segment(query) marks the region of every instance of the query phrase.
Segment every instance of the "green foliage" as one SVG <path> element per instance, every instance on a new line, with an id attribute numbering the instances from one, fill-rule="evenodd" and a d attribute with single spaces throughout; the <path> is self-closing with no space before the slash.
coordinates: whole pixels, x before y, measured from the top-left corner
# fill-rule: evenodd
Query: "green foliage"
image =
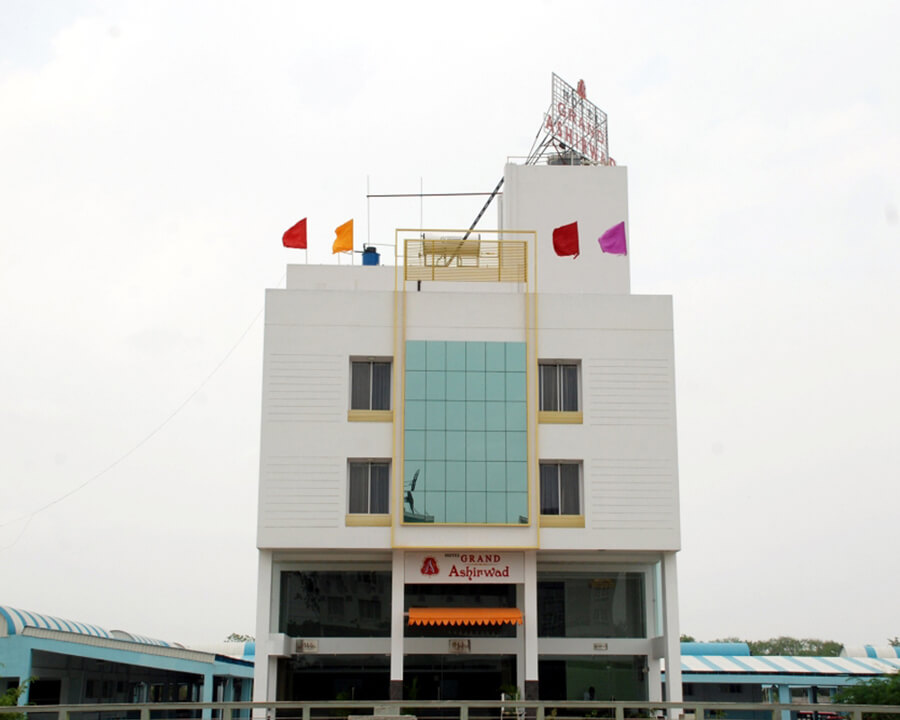
<path id="1" fill-rule="evenodd" d="M 845 687 L 838 691 L 832 700 L 837 703 L 850 704 L 879 705 L 900 705 L 900 674 L 894 674 L 889 676 L 876 678 L 858 684 Z M 874 713 L 864 713 L 865 720 L 895 720 L 899 716 L 894 715 Z"/>
<path id="2" fill-rule="evenodd" d="M 686 634 L 682 634 L 680 637 L 680 641 L 683 642 L 696 642 L 696 641 L 695 637 Z"/>
<path id="3" fill-rule="evenodd" d="M 251 642 L 255 641 L 255 637 L 251 635 L 247 634 L 236 633 L 232 632 L 227 638 L 226 636 L 225 642 Z"/>
<path id="4" fill-rule="evenodd" d="M 893 647 L 900 647 L 900 637 L 896 636 L 892 637 L 894 638 L 888 638 L 888 643 Z"/>
<path id="5" fill-rule="evenodd" d="M 735 637 L 724 638 L 712 641 L 726 643 L 747 642 L 752 655 L 838 657 L 844 645 L 839 642 L 831 640 L 823 640 L 812 638 L 797 638 L 786 636 L 781 636 L 766 640 L 754 641 L 750 640 L 746 641 Z"/>
<path id="6" fill-rule="evenodd" d="M 15 687 L 11 687 L 4 693 L 0 695 L 0 706 L 10 707 L 17 706 L 20 698 L 25 692 L 29 682 L 25 682 Z M 3 720 L 25 720 L 25 713 L 13 713 L 9 714 L 5 713 L 1 716 Z"/>
<path id="7" fill-rule="evenodd" d="M 810 656 L 829 657 L 838 657 L 842 649 L 842 644 L 836 641 L 807 638 L 796 638 L 784 636 L 762 641 L 749 641 L 751 654 L 756 655 Z"/>

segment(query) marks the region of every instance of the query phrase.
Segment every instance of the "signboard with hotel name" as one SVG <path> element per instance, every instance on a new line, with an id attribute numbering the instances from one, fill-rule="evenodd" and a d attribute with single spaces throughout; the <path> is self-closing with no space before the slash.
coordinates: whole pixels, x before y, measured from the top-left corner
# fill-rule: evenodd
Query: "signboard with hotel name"
<path id="1" fill-rule="evenodd" d="M 433 551 L 429 552 L 407 552 L 405 556 L 405 583 L 470 583 L 493 584 L 520 583 L 524 582 L 524 557 L 522 552 L 471 551 L 448 552 Z"/>
<path id="2" fill-rule="evenodd" d="M 552 78 L 552 100 L 550 108 L 545 117 L 544 129 L 568 150 L 592 163 L 608 165 L 615 162 L 608 156 L 607 115 L 595 105 L 586 99 L 586 92 L 584 82 L 580 81 L 575 89 L 553 73 Z"/>

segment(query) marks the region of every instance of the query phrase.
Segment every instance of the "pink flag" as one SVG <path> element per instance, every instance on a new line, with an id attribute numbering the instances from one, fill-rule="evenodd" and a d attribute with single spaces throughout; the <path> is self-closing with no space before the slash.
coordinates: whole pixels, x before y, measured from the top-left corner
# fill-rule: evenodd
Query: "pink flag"
<path id="1" fill-rule="evenodd" d="M 598 240 L 603 252 L 612 254 L 627 255 L 625 224 L 623 221 L 604 232 Z"/>

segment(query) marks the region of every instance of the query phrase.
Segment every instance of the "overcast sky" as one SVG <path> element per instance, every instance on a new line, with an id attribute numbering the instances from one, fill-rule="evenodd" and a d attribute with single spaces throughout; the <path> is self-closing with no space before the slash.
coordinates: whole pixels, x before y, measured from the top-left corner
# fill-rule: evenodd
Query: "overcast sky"
<path id="1" fill-rule="evenodd" d="M 508 156 L 526 155 L 550 100 L 551 73 L 587 85 L 588 97 L 608 113 L 611 155 L 629 170 L 632 290 L 674 296 L 683 552 L 679 555 L 681 630 L 704 640 L 733 635 L 756 640 L 782 634 L 881 644 L 900 632 L 897 528 L 900 469 L 900 42 L 900 4 L 893 2 L 614 3 L 490 2 L 422 3 L 120 2 L 0 0 L 0 529 L 1 603 L 181 642 L 213 641 L 255 628 L 256 566 L 255 537 L 264 288 L 283 285 L 284 266 L 303 257 L 280 246 L 283 230 L 308 215 L 312 261 L 328 261 L 333 228 L 354 216 L 359 238 L 392 243 L 394 226 L 469 225 L 483 201 L 372 201 L 368 231 L 365 193 L 491 191 Z"/>

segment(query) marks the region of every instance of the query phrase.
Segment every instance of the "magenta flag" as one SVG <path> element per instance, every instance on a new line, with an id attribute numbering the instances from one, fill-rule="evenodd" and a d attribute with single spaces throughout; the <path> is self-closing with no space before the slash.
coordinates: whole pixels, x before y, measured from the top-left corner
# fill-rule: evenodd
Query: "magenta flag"
<path id="1" fill-rule="evenodd" d="M 623 221 L 604 232 L 598 240 L 603 252 L 612 254 L 627 255 L 625 224 Z"/>

